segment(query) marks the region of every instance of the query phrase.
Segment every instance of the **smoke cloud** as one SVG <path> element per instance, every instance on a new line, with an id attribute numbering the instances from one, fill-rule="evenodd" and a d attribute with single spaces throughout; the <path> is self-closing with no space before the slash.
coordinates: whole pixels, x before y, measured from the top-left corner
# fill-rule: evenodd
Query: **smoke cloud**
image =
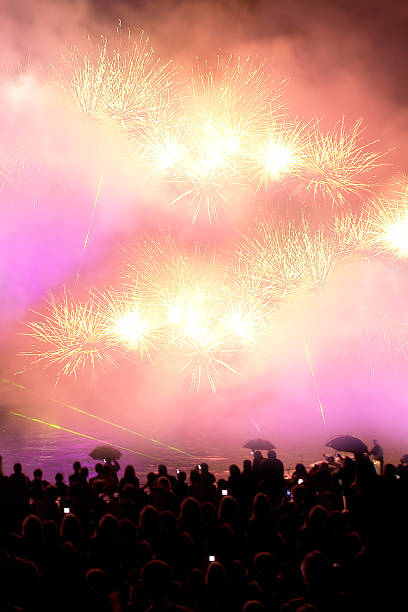
<path id="1" fill-rule="evenodd" d="M 402 261 L 352 262 L 346 270 L 337 272 L 314 307 L 292 306 L 282 315 L 265 349 L 240 364 L 240 375 L 223 375 L 216 395 L 205 389 L 199 394 L 184 392 L 175 377 L 163 379 L 152 364 L 122 364 L 77 380 L 61 379 L 55 387 L 55 371 L 29 367 L 19 353 L 30 349 L 21 321 L 33 318 L 31 310 L 43 311 L 46 292 L 60 292 L 65 285 L 82 296 L 92 287 L 99 291 L 116 283 L 124 252 L 150 236 L 171 233 L 191 244 L 198 240 L 227 253 L 256 218 L 271 216 L 329 222 L 336 212 L 270 192 L 266 205 L 255 198 L 235 213 L 217 223 L 200 220 L 194 225 L 181 207 L 166 205 L 167 193 L 153 180 L 147 181 L 132 164 L 132 145 L 109 132 L 85 127 L 78 110 L 69 105 L 57 81 L 66 68 L 63 58 L 76 45 L 82 53 L 95 52 L 105 36 L 114 49 L 129 31 L 138 38 L 143 29 L 162 64 L 173 59 L 179 84 L 188 78 L 199 57 L 215 63 L 218 55 L 248 57 L 266 66 L 284 85 L 285 112 L 292 118 L 307 122 L 318 119 L 323 130 L 331 129 L 343 116 L 348 125 L 364 118 L 364 143 L 376 142 L 376 148 L 387 153 L 377 175 L 377 194 L 387 193 L 397 174 L 407 170 L 408 134 L 406 29 L 408 17 L 405 3 L 296 1 L 281 3 L 245 0 L 234 2 L 128 2 L 27 0 L 12 6 L 0 2 L 2 52 L 0 138 L 0 203 L 3 217 L 0 226 L 0 320 L 1 332 L 0 371 L 7 380 L 16 380 L 39 395 L 56 398 L 109 418 L 115 405 L 115 421 L 164 439 L 211 439 L 215 446 L 261 435 L 290 450 L 299 444 L 318 445 L 332 434 L 349 432 L 364 437 L 384 437 L 392 454 L 398 452 L 408 432 L 405 402 L 407 393 L 405 349 L 406 341 L 406 264 Z M 71 425 L 73 417 L 45 400 L 36 414 Z M 24 400 L 10 386 L 2 385 L 3 407 L 20 407 Z M 93 220 L 85 250 L 84 243 L 94 205 Z M 327 422 L 322 424 L 321 405 Z"/>

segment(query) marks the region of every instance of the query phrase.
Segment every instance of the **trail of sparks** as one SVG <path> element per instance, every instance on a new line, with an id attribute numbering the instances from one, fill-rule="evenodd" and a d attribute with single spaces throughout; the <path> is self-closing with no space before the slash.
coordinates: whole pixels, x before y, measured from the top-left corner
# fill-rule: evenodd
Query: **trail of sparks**
<path id="1" fill-rule="evenodd" d="M 324 411 L 320 396 L 320 395 L 315 374 L 312 362 L 311 357 L 309 346 L 307 341 L 304 337 L 304 342 L 305 352 L 307 360 L 310 370 L 313 381 L 316 394 L 321 414 L 323 422 L 326 426 L 326 420 Z"/>

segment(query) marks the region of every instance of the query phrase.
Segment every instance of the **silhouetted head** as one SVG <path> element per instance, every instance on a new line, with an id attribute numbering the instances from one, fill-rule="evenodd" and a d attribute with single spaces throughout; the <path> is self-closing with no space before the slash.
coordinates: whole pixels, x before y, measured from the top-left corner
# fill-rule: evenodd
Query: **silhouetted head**
<path id="1" fill-rule="evenodd" d="M 267 454 L 269 459 L 276 459 L 277 456 L 275 451 L 273 450 L 269 450 Z"/>
<path id="2" fill-rule="evenodd" d="M 124 478 L 127 480 L 133 480 L 135 477 L 136 476 L 134 467 L 131 465 L 129 465 L 125 467 Z"/>
<path id="3" fill-rule="evenodd" d="M 221 502 L 219 506 L 218 514 L 220 523 L 227 523 L 231 526 L 234 527 L 236 523 L 239 519 L 240 515 L 238 503 L 234 497 L 230 496 L 223 496 Z"/>
<path id="4" fill-rule="evenodd" d="M 207 569 L 206 576 L 206 584 L 208 588 L 215 590 L 220 591 L 224 588 L 226 581 L 226 572 L 224 567 L 221 563 L 217 562 L 212 562 Z"/>
<path id="5" fill-rule="evenodd" d="M 236 464 L 232 464 L 229 469 L 230 475 L 234 477 L 239 477 L 241 474 L 241 472 L 239 468 Z"/>
<path id="6" fill-rule="evenodd" d="M 156 483 L 156 474 L 152 472 L 151 472 L 147 474 L 147 485 L 150 486 L 150 487 L 155 485 Z"/>
<path id="7" fill-rule="evenodd" d="M 208 502 L 204 502 L 201 506 L 201 518 L 203 522 L 207 525 L 216 526 L 218 523 L 218 512 L 216 506 L 212 503 Z"/>
<path id="8" fill-rule="evenodd" d="M 316 529 L 320 530 L 326 528 L 328 524 L 328 514 L 327 509 L 320 505 L 316 505 L 309 511 L 308 518 L 308 524 L 312 529 Z"/>
<path id="9" fill-rule="evenodd" d="M 251 461 L 247 459 L 245 460 L 244 460 L 243 464 L 243 468 L 246 470 L 250 470 L 252 467 Z"/>
<path id="10" fill-rule="evenodd" d="M 386 464 L 384 468 L 384 477 L 387 479 L 394 479 L 397 471 L 396 466 L 392 464 Z"/>
<path id="11" fill-rule="evenodd" d="M 56 473 L 55 477 L 55 481 L 58 483 L 62 483 L 63 482 L 63 478 L 64 478 L 62 473 Z"/>
<path id="12" fill-rule="evenodd" d="M 109 585 L 109 578 L 106 572 L 101 569 L 97 568 L 93 568 L 88 570 L 85 576 L 85 582 L 90 594 L 99 598 L 108 596 L 110 590 Z"/>
<path id="13" fill-rule="evenodd" d="M 265 606 L 260 601 L 256 600 L 249 600 L 244 604 L 243 608 L 243 612 L 261 612 L 265 610 Z"/>
<path id="14" fill-rule="evenodd" d="M 28 515 L 24 520 L 22 526 L 22 533 L 25 540 L 37 546 L 37 547 L 41 544 L 43 537 L 43 526 L 41 521 L 38 517 L 33 515 Z"/>
<path id="15" fill-rule="evenodd" d="M 155 533 L 156 535 L 159 531 L 160 525 L 159 514 L 156 508 L 152 506 L 148 505 L 143 508 L 140 514 L 140 526 L 143 533 L 148 534 Z"/>
<path id="16" fill-rule="evenodd" d="M 115 541 L 118 539 L 119 527 L 119 523 L 117 518 L 111 514 L 106 514 L 100 519 L 99 524 L 99 533 L 102 538 L 106 540 Z"/>
<path id="17" fill-rule="evenodd" d="M 303 476 L 307 476 L 307 472 L 305 467 L 304 464 L 300 463 L 298 463 L 297 465 L 296 463 L 295 471 L 297 475 Z"/>
<path id="18" fill-rule="evenodd" d="M 195 483 L 200 482 L 201 478 L 200 472 L 196 469 L 192 469 L 190 473 L 190 481 L 191 483 Z"/>
<path id="19" fill-rule="evenodd" d="M 142 571 L 141 577 L 151 602 L 154 603 L 164 602 L 167 598 L 170 588 L 172 577 L 171 571 L 168 565 L 164 561 L 158 560 L 154 560 L 147 563 L 144 567 Z"/>
<path id="20" fill-rule="evenodd" d="M 332 563 L 328 557 L 318 551 L 310 551 L 304 558 L 301 564 L 301 572 L 305 585 L 317 591 L 329 589 L 332 584 L 333 578 L 333 567 Z"/>
<path id="21" fill-rule="evenodd" d="M 263 493 L 257 493 L 254 499 L 252 517 L 263 522 L 270 522 L 272 515 L 272 507 L 270 502 L 267 496 Z"/>
<path id="22" fill-rule="evenodd" d="M 180 508 L 180 516 L 184 525 L 187 526 L 194 526 L 200 524 L 201 519 L 200 506 L 196 499 L 190 497 L 186 497 L 183 501 Z"/>
<path id="23" fill-rule="evenodd" d="M 254 561 L 254 568 L 256 575 L 257 581 L 260 583 L 261 587 L 266 583 L 269 585 L 273 584 L 276 581 L 278 573 L 278 564 L 276 559 L 271 553 L 267 552 L 260 552 L 256 554 Z"/>
<path id="24" fill-rule="evenodd" d="M 73 465 L 73 468 L 75 473 L 79 473 L 80 469 L 81 469 L 81 465 L 79 461 L 75 461 Z"/>
<path id="25" fill-rule="evenodd" d="M 169 479 L 166 477 L 163 476 L 159 478 L 157 483 L 159 487 L 161 487 L 167 491 L 169 493 L 171 488 Z"/>
<path id="26" fill-rule="evenodd" d="M 35 479 L 40 479 L 41 481 L 43 473 L 41 469 L 37 468 L 38 469 L 35 469 L 33 473 Z"/>
<path id="27" fill-rule="evenodd" d="M 19 474 L 22 473 L 22 465 L 20 463 L 16 463 L 15 465 L 14 463 L 13 469 L 15 474 Z"/>
<path id="28" fill-rule="evenodd" d="M 80 522 L 78 517 L 72 514 L 65 515 L 61 524 L 60 531 L 61 539 L 70 541 L 74 543 L 79 539 L 81 533 L 81 529 Z"/>
<path id="29" fill-rule="evenodd" d="M 187 474 L 183 471 L 180 471 L 177 475 L 177 480 L 184 483 L 185 482 L 187 478 Z"/>
<path id="30" fill-rule="evenodd" d="M 158 474 L 161 476 L 166 476 L 167 474 L 167 466 L 163 464 L 160 464 L 158 467 Z"/>
<path id="31" fill-rule="evenodd" d="M 187 586 L 189 590 L 198 591 L 203 591 L 205 587 L 205 577 L 202 571 L 197 568 L 192 568 L 188 574 L 187 579 Z"/>

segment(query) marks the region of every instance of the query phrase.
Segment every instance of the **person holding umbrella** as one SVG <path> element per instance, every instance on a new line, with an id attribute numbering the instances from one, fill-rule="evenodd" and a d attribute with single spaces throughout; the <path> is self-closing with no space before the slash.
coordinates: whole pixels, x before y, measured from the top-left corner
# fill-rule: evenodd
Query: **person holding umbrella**
<path id="1" fill-rule="evenodd" d="M 380 475 L 383 475 L 384 460 L 384 456 L 383 449 L 379 443 L 375 438 L 373 441 L 373 448 L 369 451 L 368 455 L 373 457 L 373 459 L 374 463 L 378 462 L 380 466 Z"/>

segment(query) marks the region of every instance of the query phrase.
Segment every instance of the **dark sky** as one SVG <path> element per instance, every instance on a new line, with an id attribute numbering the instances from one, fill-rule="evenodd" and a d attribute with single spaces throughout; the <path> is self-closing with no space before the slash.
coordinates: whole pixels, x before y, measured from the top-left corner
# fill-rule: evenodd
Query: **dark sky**
<path id="1" fill-rule="evenodd" d="M 265 43 L 284 37 L 293 42 L 311 62 L 315 53 L 320 66 L 328 71 L 335 69 L 338 62 L 353 60 L 365 69 L 368 78 L 378 87 L 388 87 L 390 96 L 403 105 L 407 105 L 408 61 L 408 2 L 401 0 L 386 2 L 382 0 L 339 0 L 330 2 L 326 0 L 287 0 L 278 2 L 265 0 L 248 0 L 224 2 L 217 1 L 197 2 L 140 1 L 124 0 L 117 2 L 106 0 L 91 0 L 90 13 L 95 18 L 117 19 L 118 17 L 134 19 L 137 15 L 144 16 L 143 21 L 161 29 L 172 22 L 175 15 L 184 27 L 173 42 L 174 49 L 187 46 L 196 38 L 197 30 L 204 29 L 213 20 L 215 34 L 224 31 L 225 40 L 242 36 Z M 224 44 L 220 36 L 218 41 L 214 41 L 216 46 Z"/>

